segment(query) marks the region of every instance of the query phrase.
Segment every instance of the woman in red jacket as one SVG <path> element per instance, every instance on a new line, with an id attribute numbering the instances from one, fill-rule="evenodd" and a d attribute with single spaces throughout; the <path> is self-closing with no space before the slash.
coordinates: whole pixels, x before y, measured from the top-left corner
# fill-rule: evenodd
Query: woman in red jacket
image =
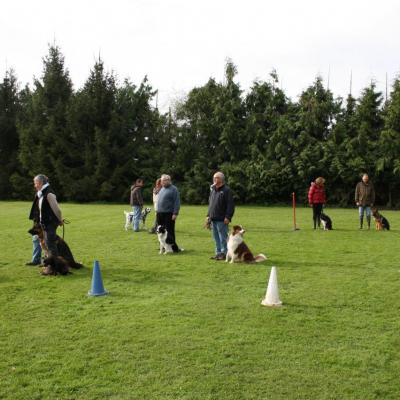
<path id="1" fill-rule="evenodd" d="M 313 208 L 313 217 L 314 229 L 316 229 L 317 222 L 319 228 L 321 222 L 320 218 L 322 211 L 323 206 L 326 202 L 325 188 L 324 187 L 325 179 L 322 177 L 318 177 L 313 183 L 312 181 L 308 194 L 308 199 L 309 203 Z"/>

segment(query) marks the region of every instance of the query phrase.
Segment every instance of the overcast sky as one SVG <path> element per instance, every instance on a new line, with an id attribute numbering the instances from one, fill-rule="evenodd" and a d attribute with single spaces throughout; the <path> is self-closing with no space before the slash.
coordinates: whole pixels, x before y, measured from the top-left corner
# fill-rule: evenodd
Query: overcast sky
<path id="1" fill-rule="evenodd" d="M 243 1 L 231 0 L 116 0 L 112 1 L 98 0 L 14 0 L 2 1 L 0 12 L 0 76 L 4 78 L 5 68 L 13 68 L 22 84 L 33 82 L 33 76 L 41 77 L 43 65 L 42 59 L 48 52 L 48 44 L 56 42 L 65 57 L 65 63 L 76 89 L 82 87 L 99 53 L 108 70 L 113 70 L 121 81 L 126 78 L 137 84 L 147 75 L 152 86 L 159 90 L 159 105 L 165 109 L 171 102 L 182 97 L 191 88 L 205 84 L 210 76 L 222 81 L 226 58 L 230 58 L 239 67 L 237 79 L 246 91 L 255 79 L 267 80 L 272 69 L 276 69 L 281 80 L 282 87 L 293 100 L 320 74 L 323 78 L 335 95 L 346 96 L 349 91 L 351 70 L 353 78 L 352 91 L 355 96 L 374 79 L 379 90 L 385 91 L 386 73 L 390 84 L 400 70 L 400 0 L 337 0 L 333 1 L 313 0 L 247 0 Z"/>

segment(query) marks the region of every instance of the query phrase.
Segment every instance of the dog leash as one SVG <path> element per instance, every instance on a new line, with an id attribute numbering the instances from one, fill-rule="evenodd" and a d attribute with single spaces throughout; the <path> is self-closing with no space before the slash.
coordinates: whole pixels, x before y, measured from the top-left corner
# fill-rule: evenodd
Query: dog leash
<path id="1" fill-rule="evenodd" d="M 63 223 L 62 228 L 63 226 L 63 232 L 62 237 L 64 241 L 65 231 L 65 224 L 70 224 L 70 221 L 66 219 L 63 219 Z"/>

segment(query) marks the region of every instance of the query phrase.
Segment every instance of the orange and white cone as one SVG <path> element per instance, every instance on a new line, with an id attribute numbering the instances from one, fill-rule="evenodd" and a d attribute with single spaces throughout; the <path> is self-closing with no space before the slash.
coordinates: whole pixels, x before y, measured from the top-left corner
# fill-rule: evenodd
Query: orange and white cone
<path id="1" fill-rule="evenodd" d="M 279 295 L 279 291 L 277 277 L 276 267 L 272 266 L 265 298 L 262 300 L 261 304 L 265 306 L 274 307 L 278 307 L 282 305 L 282 303 L 280 300 Z"/>

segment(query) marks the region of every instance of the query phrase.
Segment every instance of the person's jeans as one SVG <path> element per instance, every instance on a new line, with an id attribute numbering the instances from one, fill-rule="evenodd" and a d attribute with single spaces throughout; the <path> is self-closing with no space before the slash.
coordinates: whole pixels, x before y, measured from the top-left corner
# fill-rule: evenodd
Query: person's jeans
<path id="1" fill-rule="evenodd" d="M 38 236 L 39 235 L 33 235 L 32 238 L 32 243 L 33 247 L 32 254 L 32 263 L 39 264 L 41 263 L 41 249 L 40 240 Z"/>
<path id="2" fill-rule="evenodd" d="M 227 251 L 228 226 L 227 224 L 226 224 L 222 221 L 212 221 L 212 233 L 215 243 L 215 249 L 216 255 L 222 254 L 226 255 Z"/>
<path id="3" fill-rule="evenodd" d="M 364 216 L 364 210 L 365 212 L 365 213 L 367 217 L 371 217 L 372 213 L 371 211 L 371 207 L 369 206 L 359 206 L 359 216 L 362 217 Z"/>
<path id="4" fill-rule="evenodd" d="M 134 213 L 133 218 L 132 224 L 134 232 L 135 231 L 139 231 L 139 226 L 141 215 L 142 206 L 133 206 L 132 208 Z"/>

